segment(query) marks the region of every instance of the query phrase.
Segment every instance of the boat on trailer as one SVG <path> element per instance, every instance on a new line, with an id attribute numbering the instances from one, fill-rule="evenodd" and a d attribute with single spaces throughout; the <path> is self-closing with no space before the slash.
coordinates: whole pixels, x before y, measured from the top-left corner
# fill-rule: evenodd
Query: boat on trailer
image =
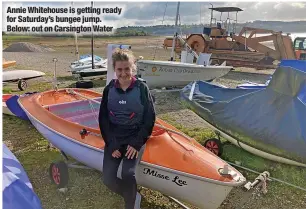
<path id="1" fill-rule="evenodd" d="M 153 132 L 146 144 L 136 169 L 136 180 L 139 185 L 158 191 L 164 194 L 193 205 L 205 209 L 214 209 L 218 208 L 233 188 L 244 184 L 246 180 L 240 172 L 201 145 L 194 139 L 190 138 L 171 125 L 160 119 L 157 119 Z M 29 94 L 18 99 L 18 103 L 38 131 L 54 146 L 60 150 L 64 154 L 89 167 L 103 172 L 104 141 L 100 134 L 98 123 L 98 118 L 99 104 L 102 98 L 100 93 L 84 89 L 63 89 L 59 90 L 53 90 L 40 93 Z M 51 164 L 50 168 L 50 172 L 54 182 L 60 186 L 64 186 L 65 174 L 59 172 L 68 171 L 64 162 Z"/>
<path id="2" fill-rule="evenodd" d="M 306 167 L 306 79 L 306 61 L 294 60 L 284 60 L 276 70 L 271 79 L 264 87 L 232 88 L 225 88 L 202 81 L 196 81 L 192 82 L 183 88 L 181 92 L 183 103 L 203 119 L 206 125 L 216 131 L 217 135 L 223 137 L 237 146 L 251 153 L 270 160 L 295 166 Z M 222 155 L 222 145 L 219 139 L 214 138 L 206 141 L 204 145 L 218 156 Z"/>

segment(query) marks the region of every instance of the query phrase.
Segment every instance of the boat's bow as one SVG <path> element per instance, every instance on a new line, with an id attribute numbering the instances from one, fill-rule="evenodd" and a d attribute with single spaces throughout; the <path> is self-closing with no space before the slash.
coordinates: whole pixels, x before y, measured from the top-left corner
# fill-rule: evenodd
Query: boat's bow
<path id="1" fill-rule="evenodd" d="M 167 195 L 178 197 L 182 200 L 190 203 L 201 208 L 217 208 L 224 200 L 233 187 L 242 185 L 246 181 L 242 174 L 227 163 L 212 153 L 202 146 L 195 140 L 190 138 L 172 126 L 161 120 L 157 120 L 153 133 L 147 143 L 142 159 L 138 175 L 142 177 L 139 183 L 150 188 L 158 190 Z"/>

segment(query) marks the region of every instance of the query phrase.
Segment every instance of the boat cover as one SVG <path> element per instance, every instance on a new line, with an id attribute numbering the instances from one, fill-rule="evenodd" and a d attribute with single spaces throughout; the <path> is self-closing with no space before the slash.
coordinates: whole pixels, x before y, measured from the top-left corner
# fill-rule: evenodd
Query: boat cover
<path id="1" fill-rule="evenodd" d="M 27 208 L 36 209 L 42 209 L 40 200 L 34 191 L 31 183 L 30 182 L 26 173 L 16 157 L 14 155 L 7 147 L 4 143 L 2 143 L 3 147 L 3 179 L 2 183 L 3 191 L 3 209 L 23 209 Z"/>
<path id="2" fill-rule="evenodd" d="M 19 118 L 25 120 L 29 120 L 28 116 L 26 114 L 20 106 L 18 102 L 19 97 L 22 97 L 23 95 L 20 96 L 21 95 L 14 95 L 6 101 L 7 108 L 15 115 Z M 34 93 L 36 92 L 30 92 L 25 94 L 24 95 L 25 95 Z"/>
<path id="3" fill-rule="evenodd" d="M 295 68 L 305 72 L 306 70 L 306 61 L 302 60 L 282 60 L 279 66 L 287 66 Z M 266 87 L 269 83 L 272 78 L 272 76 L 270 76 L 270 78 L 264 83 L 266 84 L 261 84 L 250 82 L 249 82 L 242 84 L 238 85 L 237 88 L 250 88 L 257 89 L 266 88 Z"/>
<path id="4" fill-rule="evenodd" d="M 262 89 L 247 89 L 225 88 L 201 81 L 192 82 L 182 89 L 181 95 L 186 104 L 199 115 L 214 126 L 251 146 L 266 152 L 298 161 L 304 163 L 306 162 L 306 78 L 306 61 L 302 62 L 294 62 L 295 69 L 288 63 L 278 67 L 266 88 Z"/>

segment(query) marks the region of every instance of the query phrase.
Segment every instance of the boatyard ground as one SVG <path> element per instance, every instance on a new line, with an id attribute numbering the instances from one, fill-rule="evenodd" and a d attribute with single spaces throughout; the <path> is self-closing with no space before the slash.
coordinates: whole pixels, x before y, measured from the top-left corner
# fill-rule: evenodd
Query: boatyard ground
<path id="1" fill-rule="evenodd" d="M 57 190 L 55 185 L 51 184 L 48 171 L 50 163 L 62 159 L 60 154 L 55 148 L 47 149 L 48 143 L 28 121 L 24 121 L 11 116 L 3 115 L 3 141 L 12 151 L 23 165 L 43 205 L 44 209 L 58 209 L 69 208 L 73 209 L 92 208 L 119 209 L 123 208 L 123 199 L 109 191 L 103 184 L 101 180 L 102 173 L 91 170 L 69 169 L 69 185 L 68 190 L 65 194 Z M 3 50 L 12 43 L 21 42 L 27 42 L 53 49 L 42 52 L 3 52 L 3 57 L 7 60 L 14 60 L 18 63 L 11 69 L 28 69 L 46 72 L 46 77 L 30 81 L 27 91 L 44 91 L 52 88 L 52 78 L 54 67 L 53 58 L 57 58 L 57 71 L 59 87 L 75 87 L 75 81 L 68 72 L 70 63 L 76 60 L 74 38 L 65 38 L 18 36 L 13 37 L 3 36 Z M 234 189 L 220 207 L 231 209 L 249 208 L 254 209 L 299 209 L 306 208 L 306 192 L 273 181 L 268 183 L 268 194 L 263 194 L 252 190 L 247 192 L 242 187 Z M 215 137 L 213 132 L 204 125 L 202 119 L 181 104 L 178 92 L 159 93 L 153 92 L 156 98 L 156 109 L 158 116 L 201 142 L 208 138 Z M 269 171 L 272 177 L 281 179 L 306 189 L 306 169 L 294 167 L 272 162 L 248 153 L 229 143 L 225 143 L 222 158 L 231 162 L 240 162 L 244 166 L 259 172 Z M 134 37 L 130 38 L 95 38 L 95 44 L 94 53 L 106 59 L 107 43 L 130 44 L 136 56 L 142 56 L 146 59 L 167 60 L 170 56 L 170 49 L 166 50 L 161 47 L 165 37 Z M 257 71 L 250 68 L 239 68 L 214 82 L 233 87 L 248 80 L 264 83 L 274 69 Z M 143 187 L 140 192 L 143 196 L 142 203 L 142 209 L 169 209 L 180 207 L 158 192 Z M 78 38 L 80 55 L 91 53 L 91 39 Z M 94 80 L 95 90 L 102 92 L 106 80 Z M 249 181 L 253 181 L 258 175 L 239 169 Z M 5 86 L 2 92 L 19 94 L 24 93 L 14 88 Z"/>

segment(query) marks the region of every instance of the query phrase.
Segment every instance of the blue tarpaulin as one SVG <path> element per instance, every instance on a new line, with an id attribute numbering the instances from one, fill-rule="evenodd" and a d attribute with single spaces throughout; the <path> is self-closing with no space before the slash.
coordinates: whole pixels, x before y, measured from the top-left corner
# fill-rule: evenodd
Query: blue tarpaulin
<path id="1" fill-rule="evenodd" d="M 291 67 L 301 71 L 306 72 L 306 61 L 304 60 L 282 60 L 280 64 L 278 65 L 281 67 Z M 259 89 L 266 88 L 266 87 L 272 78 L 272 75 L 266 82 L 265 84 L 261 84 L 253 83 L 250 82 L 238 85 L 237 88 L 241 88 L 246 89 L 250 88 L 255 89 Z"/>
<path id="2" fill-rule="evenodd" d="M 280 67 L 278 67 L 266 88 L 260 89 L 243 89 L 225 88 L 201 81 L 192 82 L 182 89 L 181 94 L 183 99 L 197 114 L 216 127 L 227 133 L 236 134 L 241 137 L 241 141 L 251 146 L 269 153 L 301 162 L 306 163 L 306 68 L 305 61 L 284 61 Z"/>
<path id="3" fill-rule="evenodd" d="M 3 191 L 3 209 L 42 209 L 40 200 L 34 191 L 32 185 L 29 180 L 28 176 L 16 157 L 14 155 L 7 147 L 4 143 L 2 143 L 3 147 L 3 179 L 2 183 Z"/>

